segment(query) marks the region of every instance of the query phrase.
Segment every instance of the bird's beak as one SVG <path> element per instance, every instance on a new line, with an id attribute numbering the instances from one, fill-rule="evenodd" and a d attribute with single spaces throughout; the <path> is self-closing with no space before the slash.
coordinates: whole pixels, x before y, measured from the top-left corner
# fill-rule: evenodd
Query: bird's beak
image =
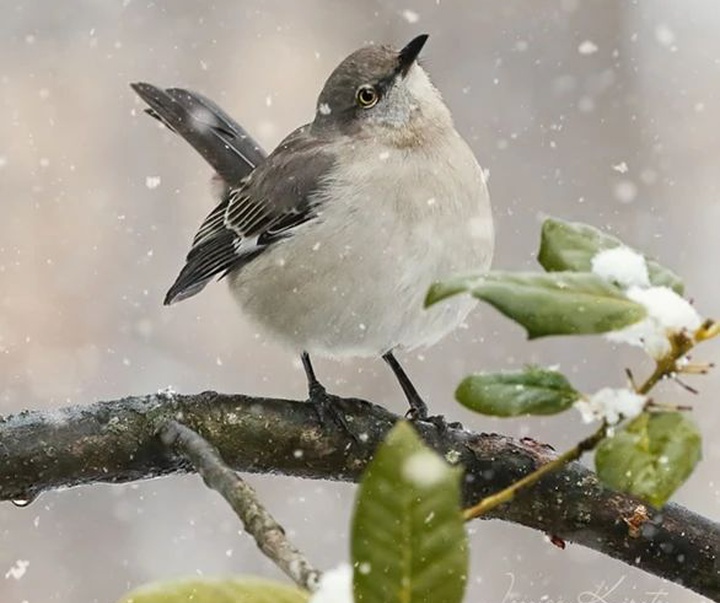
<path id="1" fill-rule="evenodd" d="M 429 36 L 428 34 L 421 34 L 413 39 L 404 47 L 398 52 L 398 63 L 397 72 L 403 77 L 405 77 L 421 51 Z"/>

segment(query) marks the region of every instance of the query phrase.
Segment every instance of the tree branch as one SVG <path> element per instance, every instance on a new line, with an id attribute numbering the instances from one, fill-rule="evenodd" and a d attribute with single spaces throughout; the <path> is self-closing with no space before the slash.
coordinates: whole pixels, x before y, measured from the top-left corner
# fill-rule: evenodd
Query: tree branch
<path id="1" fill-rule="evenodd" d="M 189 461 L 201 476 L 207 485 L 222 495 L 238 516 L 247 532 L 253 536 L 260 550 L 300 587 L 311 592 L 317 590 L 320 578 L 320 572 L 312 566 L 304 555 L 290 543 L 282 527 L 263 506 L 253 488 L 226 465 L 215 448 L 200 435 L 174 420 L 169 420 L 161 428 L 159 434 L 164 444 L 172 448 Z"/>
<path id="2" fill-rule="evenodd" d="M 195 395 L 156 394 L 44 412 L 27 411 L 0 420 L 0 500 L 29 501 L 46 489 L 99 482 L 125 482 L 192 470 L 188 462 L 169 453 L 156 433 L 163 423 L 175 418 L 213 443 L 229 466 L 243 472 L 278 473 L 317 479 L 357 480 L 379 442 L 398 417 L 378 406 L 360 400 L 344 399 L 338 401 L 355 431 L 367 435 L 355 443 L 333 424 L 320 426 L 312 406 L 295 401 L 206 392 Z M 603 488 L 594 474 L 577 462 L 543 478 L 538 484 L 488 515 L 528 526 L 596 550 L 720 601 L 720 525 L 670 503 L 658 513 L 632 497 Z M 477 434 L 458 430 L 439 431 L 433 425 L 421 424 L 417 428 L 427 443 L 452 461 L 461 463 L 466 469 L 463 500 L 466 507 L 507 486 L 556 456 L 551 448 L 530 440 L 517 441 L 500 435 Z"/>

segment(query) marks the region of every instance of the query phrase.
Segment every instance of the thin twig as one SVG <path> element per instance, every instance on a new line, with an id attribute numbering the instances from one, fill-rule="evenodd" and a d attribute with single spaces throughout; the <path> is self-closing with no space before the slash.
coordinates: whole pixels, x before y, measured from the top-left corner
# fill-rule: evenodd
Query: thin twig
<path id="1" fill-rule="evenodd" d="M 207 485 L 222 495 L 241 520 L 247 532 L 253 536 L 260 550 L 300 587 L 312 592 L 317 589 L 321 574 L 319 570 L 315 569 L 301 552 L 291 544 L 282 527 L 263 506 L 253 488 L 225 463 L 216 449 L 199 434 L 176 421 L 172 420 L 164 423 L 159 433 L 163 443 L 187 459 L 202 477 Z"/>
<path id="2" fill-rule="evenodd" d="M 593 450 L 607 435 L 609 425 L 604 421 L 597 431 L 551 461 L 541 466 L 531 473 L 500 491 L 484 498 L 474 505 L 464 510 L 463 514 L 464 520 L 471 520 L 486 514 L 497 507 L 514 499 L 518 492 L 535 484 L 543 477 L 548 474 L 556 471 L 571 462 L 577 460 L 586 452 Z M 636 392 L 646 396 L 658 382 L 669 376 L 675 376 L 678 370 L 678 361 L 685 356 L 694 345 L 694 339 L 678 333 L 671 341 L 672 349 L 668 355 L 657 361 L 655 369 L 647 379 L 639 387 L 634 384 L 634 379 L 631 371 L 626 368 L 626 374 Z M 694 390 L 680 381 L 675 377 L 676 382 L 694 392 Z"/>

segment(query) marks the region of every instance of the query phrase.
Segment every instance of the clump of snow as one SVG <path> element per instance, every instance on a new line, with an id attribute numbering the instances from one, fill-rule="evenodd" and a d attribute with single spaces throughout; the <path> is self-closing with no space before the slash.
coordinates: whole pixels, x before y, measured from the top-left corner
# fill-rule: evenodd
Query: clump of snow
<path id="1" fill-rule="evenodd" d="M 308 603 L 353 603 L 352 582 L 352 570 L 349 564 L 343 564 L 326 572 L 322 576 L 318 590 L 312 595 Z"/>
<path id="2" fill-rule="evenodd" d="M 650 283 L 646 262 L 643 256 L 637 252 L 625 246 L 619 246 L 614 248 L 599 251 L 591 260 L 592 272 L 606 280 L 618 283 L 621 287 L 626 288 L 633 286 L 648 287 Z"/>
<path id="3" fill-rule="evenodd" d="M 659 360 L 671 352 L 671 338 L 678 333 L 687 333 L 692 337 L 702 324 L 702 318 L 688 301 L 668 287 L 651 286 L 646 262 L 643 256 L 635 251 L 624 246 L 620 246 L 598 252 L 591 260 L 592 272 L 605 279 L 616 283 L 624 289 L 626 296 L 644 307 L 647 313 L 646 318 L 621 330 L 608 332 L 604 336 L 611 341 L 642 347 L 653 359 Z"/>
<path id="4" fill-rule="evenodd" d="M 596 420 L 605 420 L 611 425 L 615 425 L 622 419 L 632 419 L 641 413 L 647 401 L 647 397 L 628 389 L 603 388 L 588 398 L 577 401 L 574 405 L 581 414 L 584 423 L 590 423 Z"/>
<path id="5" fill-rule="evenodd" d="M 402 467 L 402 472 L 404 477 L 415 485 L 421 488 L 428 488 L 433 486 L 443 479 L 447 468 L 445 462 L 433 452 L 424 450 L 412 455 L 406 459 Z"/>
<path id="6" fill-rule="evenodd" d="M 671 347 L 669 337 L 677 333 L 685 332 L 691 335 L 702 325 L 702 318 L 690 303 L 668 287 L 631 287 L 626 293 L 628 298 L 644 306 L 648 314 L 645 319 L 624 329 L 607 333 L 605 337 L 612 341 L 626 343 L 644 348 L 654 359 L 659 360 L 671 352 Z"/>
<path id="7" fill-rule="evenodd" d="M 595 53 L 598 51 L 598 47 L 595 43 L 590 40 L 584 40 L 578 47 L 578 52 L 582 55 L 590 55 Z"/>
<path id="8" fill-rule="evenodd" d="M 671 345 L 664 330 L 658 329 L 654 321 L 649 318 L 647 318 L 626 328 L 618 331 L 613 331 L 605 334 L 605 338 L 611 342 L 624 343 L 642 348 L 654 359 L 659 360 L 668 354 L 671 350 Z"/>
<path id="9" fill-rule="evenodd" d="M 628 169 L 628 164 L 624 161 L 612 166 L 613 170 L 619 173 L 624 174 L 628 172 L 629 168 Z"/>
<path id="10" fill-rule="evenodd" d="M 668 287 L 651 287 L 646 289 L 632 288 L 627 292 L 629 298 L 643 305 L 647 308 L 649 315 L 656 319 L 661 326 L 676 331 L 685 330 L 689 332 L 694 332 L 702 325 L 702 319 L 693 306 L 687 301 Z"/>
<path id="11" fill-rule="evenodd" d="M 322 115 L 328 115 L 332 112 L 331 108 L 328 103 L 320 103 L 318 107 L 318 112 Z"/>

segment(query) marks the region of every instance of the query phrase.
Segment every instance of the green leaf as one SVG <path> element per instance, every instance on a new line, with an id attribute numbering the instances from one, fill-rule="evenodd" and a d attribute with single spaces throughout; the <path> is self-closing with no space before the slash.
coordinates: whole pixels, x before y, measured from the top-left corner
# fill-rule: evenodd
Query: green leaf
<path id="1" fill-rule="evenodd" d="M 294 587 L 254 578 L 200 579 L 188 579 L 154 583 L 139 588 L 125 595 L 118 603 L 279 603 L 306 603 L 310 594 Z"/>
<path id="2" fill-rule="evenodd" d="M 541 237 L 541 244 L 537 260 L 549 272 L 561 271 L 584 272 L 591 271 L 593 257 L 600 251 L 626 245 L 621 240 L 587 224 L 567 222 L 557 219 L 549 218 L 543 222 Z M 651 284 L 658 286 L 667 286 L 682 296 L 685 287 L 679 276 L 669 269 L 645 257 Z"/>
<path id="3" fill-rule="evenodd" d="M 352 554 L 354 573 L 354 594 L 356 603 L 461 603 L 465 589 L 468 566 L 468 547 L 460 506 L 460 469 L 451 467 L 440 457 L 423 444 L 411 426 L 401 421 L 393 428 L 369 465 L 360 485 L 352 526 Z"/>
<path id="4" fill-rule="evenodd" d="M 679 412 L 644 413 L 635 419 L 624 429 L 602 441 L 597 450 L 595 460 L 597 472 L 601 480 L 610 487 L 631 493 L 658 507 L 663 505 L 688 477 L 701 457 L 701 436 L 696 426 L 686 415 Z"/>
<path id="5" fill-rule="evenodd" d="M 459 277 L 432 286 L 426 298 L 426 306 L 462 292 L 467 292 L 491 304 L 501 312 L 526 328 L 530 339 L 551 335 L 589 334 L 602 333 L 623 328 L 644 318 L 646 313 L 643 306 L 629 299 L 620 288 L 591 273 L 558 272 L 552 273 L 517 273 L 492 271 L 482 275 Z"/>
<path id="6" fill-rule="evenodd" d="M 483 414 L 504 417 L 512 417 L 522 415 L 545 415 L 558 413 L 570 407 L 580 396 L 563 375 L 556 371 L 532 367 L 521 372 L 483 373 L 469 376 L 462 381 L 455 392 L 456 399 L 467 408 Z"/>

